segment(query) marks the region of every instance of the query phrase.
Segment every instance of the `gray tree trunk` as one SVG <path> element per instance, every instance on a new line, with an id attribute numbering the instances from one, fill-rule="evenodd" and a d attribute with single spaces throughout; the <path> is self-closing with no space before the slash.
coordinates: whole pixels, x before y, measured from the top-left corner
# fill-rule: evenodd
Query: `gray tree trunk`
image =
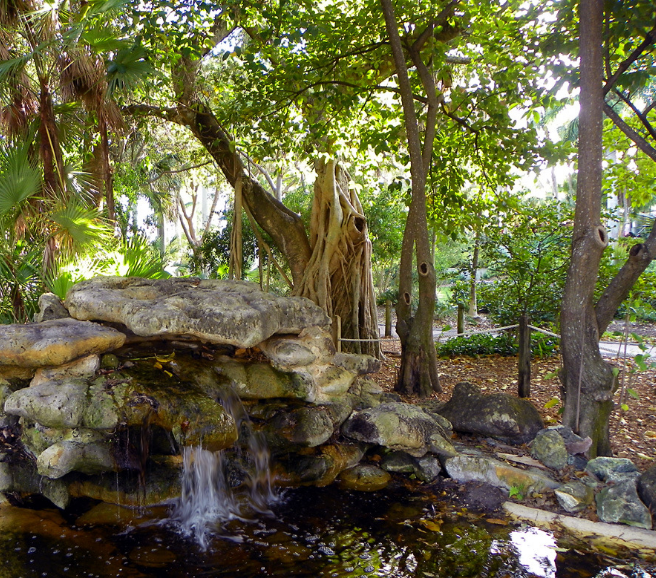
<path id="1" fill-rule="evenodd" d="M 590 457 L 611 454 L 608 425 L 608 419 L 613 406 L 612 396 L 616 388 L 616 381 L 609 366 L 601 358 L 598 345 L 600 332 L 593 300 L 601 256 L 608 243 L 607 233 L 600 222 L 602 169 L 603 86 L 602 47 L 603 16 L 603 0 L 580 0 L 580 107 L 577 194 L 571 258 L 564 293 L 561 315 L 563 370 L 561 376 L 564 401 L 563 424 L 571 426 L 580 436 L 590 436 L 593 442 L 589 452 Z"/>

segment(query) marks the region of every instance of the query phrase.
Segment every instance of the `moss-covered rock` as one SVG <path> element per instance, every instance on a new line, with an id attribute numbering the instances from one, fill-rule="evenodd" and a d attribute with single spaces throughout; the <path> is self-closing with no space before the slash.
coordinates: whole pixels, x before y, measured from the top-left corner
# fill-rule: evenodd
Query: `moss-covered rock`
<path id="1" fill-rule="evenodd" d="M 399 403 L 387 403 L 355 413 L 342 425 L 342 433 L 347 437 L 356 441 L 384 446 L 390 449 L 404 451 L 416 457 L 421 457 L 432 448 L 451 455 L 456 455 L 455 451 L 446 438 L 446 434 L 438 422 L 420 408 L 411 404 Z M 435 440 L 430 439 L 435 436 Z"/>
<path id="2" fill-rule="evenodd" d="M 383 489 L 389 484 L 391 477 L 389 473 L 374 465 L 370 464 L 359 464 L 340 473 L 338 479 L 340 488 L 349 490 L 362 491 L 375 491 Z"/>
<path id="3" fill-rule="evenodd" d="M 460 383 L 455 386 L 451 399 L 437 411 L 451 423 L 455 431 L 489 436 L 510 443 L 520 444 L 530 442 L 544 426 L 542 419 L 537 409 L 527 400 L 503 393 L 484 395 L 477 386 L 469 383 Z"/>

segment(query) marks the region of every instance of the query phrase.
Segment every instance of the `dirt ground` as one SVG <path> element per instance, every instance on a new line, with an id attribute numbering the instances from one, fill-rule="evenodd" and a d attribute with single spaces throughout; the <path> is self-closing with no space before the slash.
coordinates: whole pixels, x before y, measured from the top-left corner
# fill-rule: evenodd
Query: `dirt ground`
<path id="1" fill-rule="evenodd" d="M 607 360 L 620 369 L 619 379 L 625 390 L 623 403 L 628 406 L 628 410 L 622 409 L 619 402 L 621 387 L 616 394 L 616 407 L 611 416 L 611 442 L 615 456 L 631 458 L 641 471 L 656 463 L 656 369 L 636 371 L 632 359 L 625 362 L 620 358 Z M 487 393 L 504 392 L 517 395 L 517 357 L 486 356 L 477 358 L 465 357 L 438 359 L 440 381 L 443 392 L 432 396 L 442 402 L 450 399 L 454 385 L 463 381 L 474 383 Z M 546 424 L 553 425 L 560 422 L 559 410 L 561 402 L 550 401 L 559 397 L 559 382 L 557 373 L 561 365 L 560 356 L 534 360 L 532 364 L 531 400 L 541 413 Z M 400 344 L 398 340 L 389 338 L 381 342 L 385 357 L 381 371 L 372 377 L 387 391 L 393 391 L 400 360 Z M 656 329 L 652 326 L 645 326 L 649 331 L 641 330 L 636 326 L 631 329 L 648 337 L 656 336 Z M 630 389 L 633 395 L 625 393 Z"/>

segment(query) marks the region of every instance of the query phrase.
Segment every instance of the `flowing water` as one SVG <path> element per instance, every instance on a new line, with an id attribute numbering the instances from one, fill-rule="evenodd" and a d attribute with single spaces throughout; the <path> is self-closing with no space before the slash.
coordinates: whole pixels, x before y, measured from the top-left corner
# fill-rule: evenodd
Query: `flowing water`
<path id="1" fill-rule="evenodd" d="M 174 509 L 171 517 L 179 526 L 184 535 L 194 537 L 202 549 L 207 548 L 209 536 L 233 519 L 246 521 L 256 513 L 260 515 L 273 515 L 269 507 L 278 501 L 279 497 L 273 486 L 269 465 L 270 455 L 264 436 L 255 430 L 238 396 L 230 390 L 221 401 L 226 412 L 233 418 L 240 433 L 239 442 L 229 450 L 211 452 L 199 447 L 183 447 L 183 468 L 181 496 Z"/>

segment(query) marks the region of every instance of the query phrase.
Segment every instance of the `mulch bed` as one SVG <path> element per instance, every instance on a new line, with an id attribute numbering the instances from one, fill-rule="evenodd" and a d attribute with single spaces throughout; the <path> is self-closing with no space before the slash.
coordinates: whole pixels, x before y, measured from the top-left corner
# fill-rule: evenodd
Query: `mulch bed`
<path id="1" fill-rule="evenodd" d="M 638 398 L 626 394 L 624 401 L 628 406 L 628 411 L 619 408 L 619 390 L 616 396 L 616 407 L 611 416 L 611 442 L 615 456 L 629 458 L 643 471 L 656 462 L 656 369 L 630 372 L 633 362 L 629 360 L 628 372 L 622 359 L 607 360 L 620 369 L 620 383 L 625 379 L 625 387 L 634 391 Z M 476 384 L 486 393 L 504 392 L 517 395 L 517 357 L 486 356 L 477 358 L 467 357 L 457 357 L 437 360 L 442 392 L 433 394 L 433 398 L 442 401 L 450 399 L 454 384 L 465 381 Z M 547 425 L 560 423 L 559 409 L 561 404 L 545 407 L 551 399 L 560 397 L 560 383 L 556 374 L 561 366 L 560 356 L 534 359 L 532 365 L 531 400 L 540 412 Z M 371 377 L 386 391 L 393 391 L 400 362 L 400 344 L 398 339 L 385 339 L 382 343 L 382 351 L 386 354 L 381 371 Z M 410 403 L 417 399 L 404 399 Z"/>

